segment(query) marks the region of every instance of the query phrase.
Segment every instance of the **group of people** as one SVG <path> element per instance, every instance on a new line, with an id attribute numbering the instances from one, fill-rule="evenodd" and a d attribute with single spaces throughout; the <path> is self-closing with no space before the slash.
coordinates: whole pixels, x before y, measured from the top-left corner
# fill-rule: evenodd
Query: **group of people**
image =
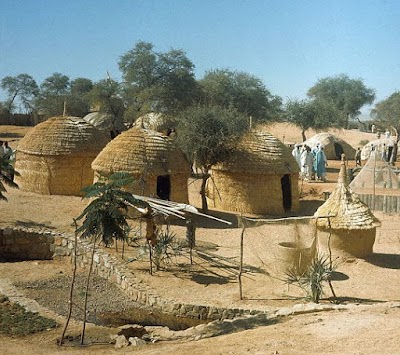
<path id="1" fill-rule="evenodd" d="M 314 179 L 317 181 L 326 181 L 326 173 L 327 159 L 324 151 L 324 147 L 318 142 L 317 145 L 312 149 L 306 145 L 296 144 L 292 152 L 293 156 L 297 162 L 300 168 L 301 173 L 301 177 L 306 181 L 310 181 Z"/>

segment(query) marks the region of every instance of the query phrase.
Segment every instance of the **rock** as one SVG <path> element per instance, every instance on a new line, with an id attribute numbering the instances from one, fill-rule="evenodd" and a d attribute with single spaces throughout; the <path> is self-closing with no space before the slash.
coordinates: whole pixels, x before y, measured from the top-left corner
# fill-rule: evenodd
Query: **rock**
<path id="1" fill-rule="evenodd" d="M 120 349 L 120 348 L 129 346 L 129 342 L 125 336 L 123 335 L 119 335 L 116 339 L 115 347 L 116 349 Z"/>
<path id="2" fill-rule="evenodd" d="M 136 324 L 132 324 L 134 325 L 125 325 L 120 327 L 121 330 L 116 334 L 121 335 L 122 335 L 129 339 L 129 338 L 133 337 L 132 338 L 136 337 L 140 338 L 144 337 L 142 336 L 148 333 L 144 327 Z"/>
<path id="3" fill-rule="evenodd" d="M 133 346 L 142 346 L 146 344 L 146 340 L 145 342 L 144 340 L 137 337 L 130 337 L 129 339 L 129 343 Z"/>

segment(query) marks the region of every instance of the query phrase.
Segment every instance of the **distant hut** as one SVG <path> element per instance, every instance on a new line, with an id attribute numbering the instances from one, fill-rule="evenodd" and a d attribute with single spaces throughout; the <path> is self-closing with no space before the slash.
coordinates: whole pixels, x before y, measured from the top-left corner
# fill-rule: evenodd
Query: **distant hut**
<path id="1" fill-rule="evenodd" d="M 41 194 L 82 196 L 82 187 L 92 184 L 94 175 L 91 166 L 92 162 L 109 140 L 107 136 L 81 118 L 73 117 L 53 117 L 39 124 L 29 131 L 19 143 L 17 151 L 17 158 L 15 168 L 20 174 L 16 181 L 21 189 Z"/>
<path id="2" fill-rule="evenodd" d="M 299 167 L 288 148 L 280 141 L 268 133 L 260 131 L 251 131 L 243 137 L 236 149 L 226 161 L 217 165 L 212 168 L 211 177 L 208 182 L 208 199 L 210 207 L 228 211 L 267 215 L 280 215 L 286 212 L 296 211 L 299 206 L 299 194 L 298 189 Z"/>
<path id="3" fill-rule="evenodd" d="M 380 225 L 379 220 L 373 215 L 368 206 L 363 203 L 349 188 L 346 172 L 345 156 L 343 154 L 338 182 L 334 190 L 324 204 L 320 206 L 314 215 L 315 217 L 328 216 L 335 216 L 328 218 L 319 218 L 317 221 L 317 227 L 324 232 L 323 238 L 319 238 L 320 246 L 320 250 L 327 254 L 329 253 L 329 246 L 334 257 L 353 257 L 362 258 L 366 257 L 372 253 L 376 235 L 376 227 Z M 328 234 L 331 230 L 330 238 Z"/>
<path id="4" fill-rule="evenodd" d="M 129 188 L 131 192 L 145 196 L 158 197 L 162 199 L 185 203 L 188 203 L 188 179 L 190 175 L 190 166 L 181 150 L 176 147 L 172 139 L 158 132 L 137 127 L 133 127 L 119 135 L 106 146 L 92 163 L 92 168 L 95 172 L 95 179 L 99 174 L 107 175 L 117 172 L 126 172 L 132 175 L 135 179 L 134 183 Z"/>
<path id="5" fill-rule="evenodd" d="M 355 154 L 356 150 L 345 141 L 329 133 L 319 133 L 302 143 L 307 145 L 311 148 L 315 148 L 319 144 L 323 146 L 326 157 L 330 160 L 340 160 L 342 154 L 344 154 L 352 159 L 354 159 Z"/>

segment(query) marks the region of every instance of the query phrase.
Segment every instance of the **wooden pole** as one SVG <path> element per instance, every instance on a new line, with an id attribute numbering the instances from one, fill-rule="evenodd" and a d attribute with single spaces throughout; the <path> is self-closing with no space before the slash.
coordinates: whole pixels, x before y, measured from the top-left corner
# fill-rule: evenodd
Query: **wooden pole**
<path id="1" fill-rule="evenodd" d="M 241 278 L 243 269 L 243 249 L 244 239 L 245 225 L 243 225 L 240 241 L 240 260 L 238 277 L 239 287 L 239 292 L 240 300 L 244 299 L 243 298 L 242 287 L 242 282 Z"/>

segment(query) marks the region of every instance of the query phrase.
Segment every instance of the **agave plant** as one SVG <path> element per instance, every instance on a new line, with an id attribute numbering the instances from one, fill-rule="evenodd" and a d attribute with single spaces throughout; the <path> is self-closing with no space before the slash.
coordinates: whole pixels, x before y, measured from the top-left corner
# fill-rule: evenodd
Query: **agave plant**
<path id="1" fill-rule="evenodd" d="M 286 283 L 296 285 L 306 292 L 308 298 L 314 302 L 318 304 L 321 298 L 324 293 L 323 290 L 325 282 L 329 283 L 330 281 L 331 275 L 335 268 L 331 266 L 328 256 L 320 256 L 315 258 L 307 270 L 301 275 L 297 275 L 293 270 L 289 270 L 286 274 L 287 276 Z"/>

